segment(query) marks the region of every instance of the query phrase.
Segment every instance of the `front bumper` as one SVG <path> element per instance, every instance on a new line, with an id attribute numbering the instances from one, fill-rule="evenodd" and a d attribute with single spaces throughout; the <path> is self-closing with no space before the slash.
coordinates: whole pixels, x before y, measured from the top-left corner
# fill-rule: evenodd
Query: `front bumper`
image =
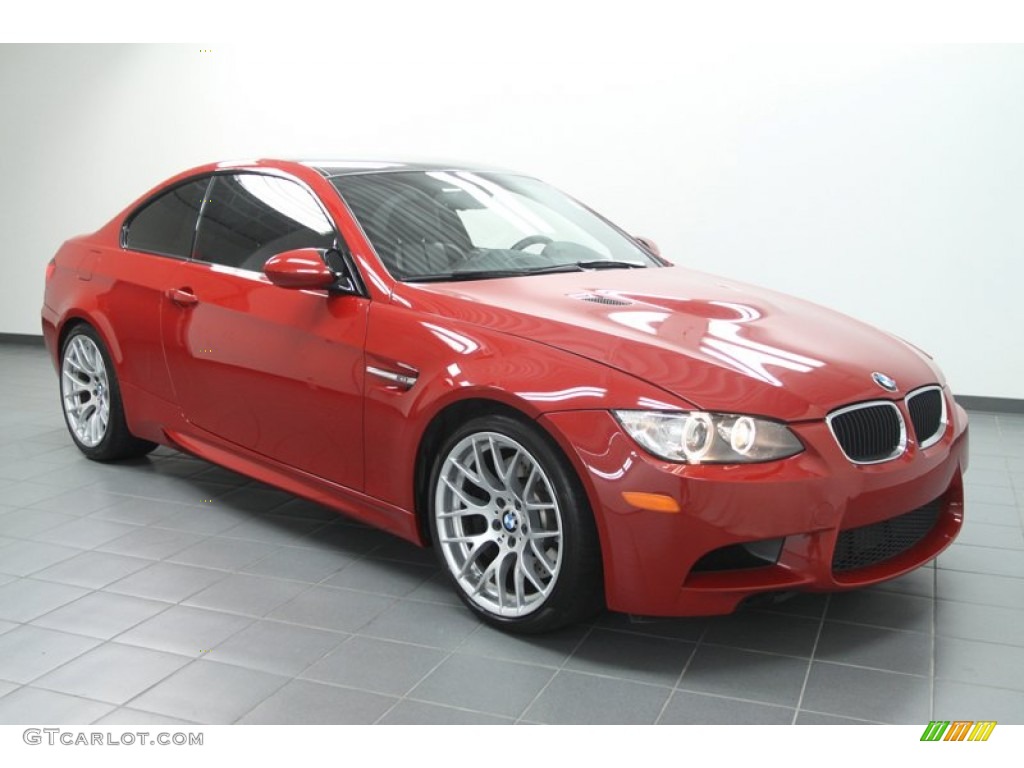
<path id="1" fill-rule="evenodd" d="M 713 615 L 732 612 L 744 600 L 765 593 L 800 591 L 832 591 L 860 587 L 891 579 L 927 563 L 952 542 L 962 526 L 963 506 L 962 476 L 967 466 L 967 416 L 945 393 L 951 405 L 951 420 L 941 440 L 923 451 L 912 443 L 898 459 L 880 464 L 856 465 L 846 459 L 824 421 L 790 424 L 807 449 L 789 460 L 747 465 L 688 465 L 667 463 L 645 453 L 624 432 L 608 411 L 579 411 L 548 414 L 541 418 L 574 462 L 588 492 L 601 538 L 607 605 L 612 610 L 651 616 Z M 876 562 L 834 570 L 833 559 L 841 533 L 845 542 L 883 534 L 895 526 L 881 523 L 922 508 L 929 514 L 928 528 L 905 549 Z M 756 551 L 774 550 L 765 565 L 706 568 L 720 550 L 731 552 L 748 543 Z M 681 510 L 675 514 L 637 509 L 624 501 L 623 492 L 653 493 L 673 497 Z"/>

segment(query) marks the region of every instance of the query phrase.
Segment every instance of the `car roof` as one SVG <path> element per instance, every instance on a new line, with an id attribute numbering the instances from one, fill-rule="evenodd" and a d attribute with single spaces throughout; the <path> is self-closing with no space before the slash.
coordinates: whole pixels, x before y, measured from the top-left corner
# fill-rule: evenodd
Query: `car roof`
<path id="1" fill-rule="evenodd" d="M 460 162 L 393 160 L 343 159 L 329 159 L 323 160 L 297 159 L 292 161 L 311 168 L 326 178 L 350 175 L 416 171 L 457 171 L 492 172 L 509 172 L 503 168 Z"/>

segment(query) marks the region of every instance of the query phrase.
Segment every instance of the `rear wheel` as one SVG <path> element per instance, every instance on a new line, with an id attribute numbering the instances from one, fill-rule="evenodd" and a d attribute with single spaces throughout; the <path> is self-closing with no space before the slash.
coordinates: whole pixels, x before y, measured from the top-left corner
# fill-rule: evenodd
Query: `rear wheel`
<path id="1" fill-rule="evenodd" d="M 104 461 L 142 456 L 152 451 L 157 445 L 137 438 L 129 432 L 125 420 L 119 387 L 114 370 L 102 341 L 94 329 L 86 325 L 78 325 L 65 338 L 61 353 L 60 390 L 66 424 L 78 448 L 90 459 Z"/>
<path id="2" fill-rule="evenodd" d="M 431 475 L 430 522 L 438 556 L 461 599 L 483 620 L 508 631 L 527 633 L 547 631 L 589 617 L 601 607 L 600 553 L 593 517 L 579 480 L 560 451 L 537 428 L 504 415 L 478 417 L 454 432 L 443 445 Z"/>

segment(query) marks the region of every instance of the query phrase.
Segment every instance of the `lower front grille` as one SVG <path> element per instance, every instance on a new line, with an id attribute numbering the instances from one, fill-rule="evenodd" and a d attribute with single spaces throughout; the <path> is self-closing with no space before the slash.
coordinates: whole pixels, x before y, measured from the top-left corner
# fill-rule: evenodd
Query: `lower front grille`
<path id="1" fill-rule="evenodd" d="M 941 498 L 902 515 L 873 524 L 841 531 L 835 549 L 832 564 L 833 571 L 846 571 L 862 568 L 886 561 L 910 549 L 922 540 L 934 528 L 941 511 Z"/>

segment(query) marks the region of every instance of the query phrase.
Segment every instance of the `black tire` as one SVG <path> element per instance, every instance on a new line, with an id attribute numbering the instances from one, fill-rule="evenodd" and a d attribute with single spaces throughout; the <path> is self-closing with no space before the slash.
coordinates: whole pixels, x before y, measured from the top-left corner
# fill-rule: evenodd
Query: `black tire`
<path id="1" fill-rule="evenodd" d="M 601 553 L 593 514 L 576 472 L 552 439 L 531 423 L 495 413 L 470 420 L 444 439 L 431 471 L 428 492 L 428 514 L 432 540 L 441 565 L 461 600 L 483 621 L 504 631 L 525 634 L 546 632 L 590 618 L 603 608 Z"/>
<path id="2" fill-rule="evenodd" d="M 145 456 L 157 447 L 155 443 L 137 438 L 127 429 L 122 400 L 114 366 L 99 334 L 89 325 L 79 324 L 68 333 L 61 348 L 59 388 L 63 414 L 70 434 L 79 450 L 89 459 L 103 462 Z M 105 426 L 101 426 L 102 418 L 93 418 L 105 405 L 109 408 Z"/>

